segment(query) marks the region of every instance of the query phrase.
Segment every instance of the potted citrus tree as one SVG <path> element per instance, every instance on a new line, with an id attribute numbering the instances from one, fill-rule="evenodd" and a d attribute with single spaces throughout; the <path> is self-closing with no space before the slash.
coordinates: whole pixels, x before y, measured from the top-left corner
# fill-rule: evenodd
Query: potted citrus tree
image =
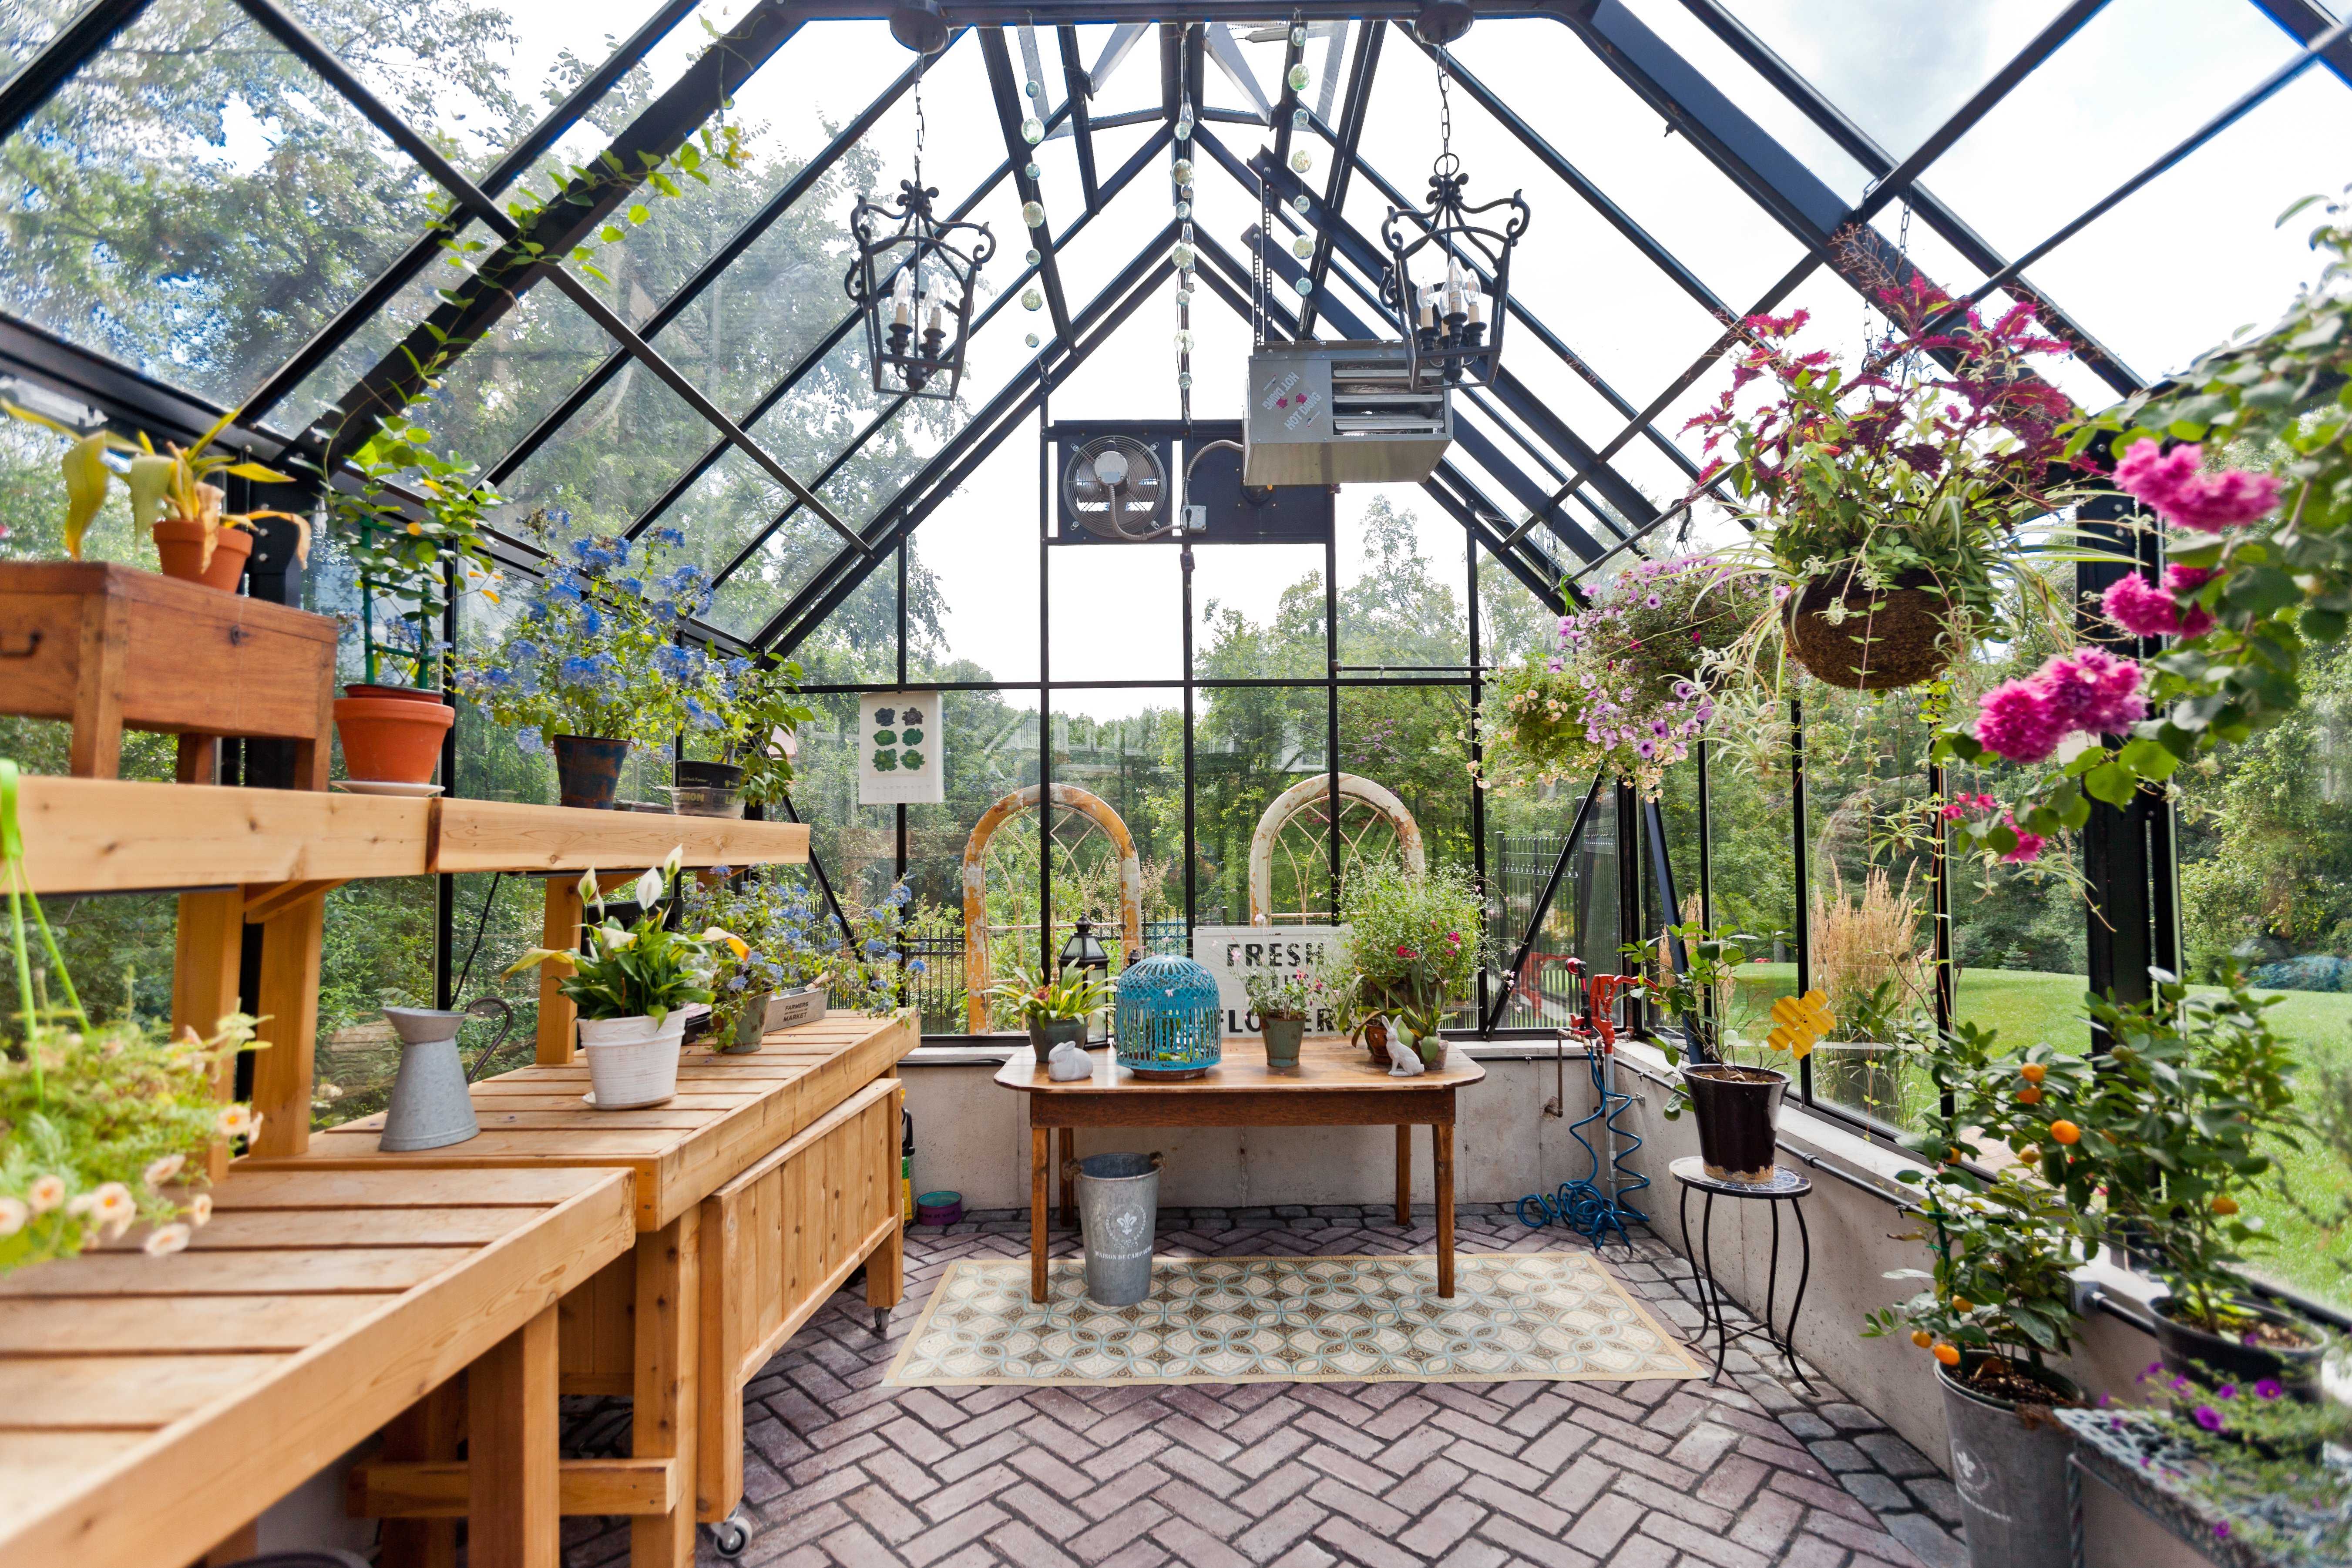
<path id="1" fill-rule="evenodd" d="M 2035 1089 L 2065 1058 L 2042 1044 L 2021 1055 L 2001 1047 L 1995 1031 L 1964 1024 L 1921 1048 L 1924 1065 L 1937 1092 L 1906 1147 L 1935 1163 L 1928 1169 L 1899 1172 L 1897 1179 L 1918 1185 L 1920 1226 L 1908 1237 L 1927 1244 L 1931 1268 L 1895 1269 L 1887 1278 L 1926 1281 L 1917 1294 L 1869 1315 L 1864 1333 L 1871 1337 L 1904 1332 L 1934 1360 L 1948 1423 L 1971 1561 L 1981 1568 L 2065 1568 L 2072 1563 L 2065 1478 L 2071 1439 L 2052 1416 L 2053 1407 L 2081 1405 L 2081 1390 L 2047 1363 L 2070 1352 L 2075 1322 L 2070 1274 L 2095 1247 L 2100 1217 L 2074 1204 L 2047 1171 L 2063 1160 L 2065 1145 L 2014 1113 L 2039 1101 L 2017 1100 L 2020 1089 Z M 1977 1173 L 2006 1161 L 1990 1179 Z"/>
<path id="2" fill-rule="evenodd" d="M 635 884 L 633 898 L 640 912 L 628 927 L 609 917 L 587 927 L 588 952 L 530 949 L 505 971 L 507 976 L 552 962 L 569 970 L 559 988 L 577 1006 L 580 1046 L 588 1060 L 596 1110 L 616 1110 L 659 1104 L 673 1097 L 688 1005 L 712 1001 L 711 981 L 718 951 L 730 952 L 739 960 L 748 955 L 747 943 L 715 925 L 695 937 L 664 929 L 669 902 L 678 876 L 681 850 L 675 850 L 661 867 L 646 870 Z M 579 882 L 582 899 L 603 918 L 606 907 L 593 868 Z"/>

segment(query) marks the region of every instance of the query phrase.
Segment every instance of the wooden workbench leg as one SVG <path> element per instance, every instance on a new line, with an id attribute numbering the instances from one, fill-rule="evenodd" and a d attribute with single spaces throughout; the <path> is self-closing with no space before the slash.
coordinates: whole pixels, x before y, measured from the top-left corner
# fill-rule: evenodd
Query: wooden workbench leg
<path id="1" fill-rule="evenodd" d="M 1449 1120 L 1433 1125 L 1438 1288 L 1439 1297 L 1451 1300 L 1454 1293 L 1454 1123 Z"/>
<path id="2" fill-rule="evenodd" d="M 385 1428 L 383 1456 L 387 1460 L 453 1461 L 457 1459 L 465 1427 L 462 1378 L 452 1377 L 394 1419 Z M 378 1568 L 455 1568 L 457 1558 L 457 1527 L 455 1519 L 383 1519 Z"/>
<path id="3" fill-rule="evenodd" d="M 218 740 L 213 736 L 182 732 L 177 738 L 175 770 L 175 781 L 184 784 L 215 784 L 217 780 Z"/>
<path id="4" fill-rule="evenodd" d="M 1047 1169 L 1050 1131 L 1044 1127 L 1032 1127 L 1032 1300 L 1041 1304 L 1047 1300 L 1047 1232 L 1046 1226 Z"/>
<path id="5" fill-rule="evenodd" d="M 1058 1199 L 1055 1219 L 1066 1227 L 1076 1227 L 1076 1220 L 1075 1179 L 1068 1169 L 1075 1158 L 1075 1130 L 1065 1126 L 1058 1132 L 1058 1159 L 1055 1169 L 1058 1179 Z"/>
<path id="6" fill-rule="evenodd" d="M 636 1246 L 635 1370 L 633 1405 L 633 1455 L 637 1458 L 677 1458 L 679 1470 L 678 1502 L 667 1512 L 631 1519 L 632 1568 L 690 1568 L 695 1559 L 695 1436 L 698 1423 L 698 1288 L 699 1206 L 695 1205 L 662 1230 L 640 1235 Z M 712 1397 L 737 1397 L 730 1386 L 710 1390 Z"/>
<path id="7" fill-rule="evenodd" d="M 1402 1227 L 1411 1226 L 1411 1172 L 1412 1124 L 1399 1124 L 1395 1129 L 1395 1162 L 1396 1222 Z"/>
<path id="8" fill-rule="evenodd" d="M 241 890 L 232 889 L 181 895 L 178 900 L 171 1028 L 175 1038 L 189 1027 L 209 1039 L 223 1017 L 239 1011 L 239 985 L 244 925 Z M 236 1058 L 222 1060 L 215 1074 L 215 1097 L 224 1102 L 234 1098 Z M 228 1153 L 226 1141 L 215 1140 L 207 1163 L 215 1184 L 226 1177 Z"/>
<path id="9" fill-rule="evenodd" d="M 127 662 L 129 623 L 127 605 L 114 594 L 100 594 L 84 598 L 69 750 L 69 771 L 76 777 L 114 778 L 119 776 L 122 721 L 121 699 Z"/>
<path id="10" fill-rule="evenodd" d="M 270 1156 L 296 1156 L 307 1152 L 310 1123 L 324 898 L 322 894 L 302 899 L 262 922 L 262 951 L 258 995 L 259 1036 L 269 1044 L 257 1054 L 252 1104 L 262 1119 L 258 1135 L 251 1142 L 254 1153 Z"/>
<path id="11" fill-rule="evenodd" d="M 904 1231 L 902 1223 L 892 1228 L 885 1239 L 876 1247 L 866 1261 L 866 1298 L 868 1307 L 877 1312 L 886 1312 L 898 1306 L 904 1296 Z"/>
<path id="12" fill-rule="evenodd" d="M 471 1568 L 560 1568 L 558 1434 L 558 1336 L 556 1310 L 551 1304 L 476 1361 L 468 1370 L 468 1563 Z"/>
<path id="13" fill-rule="evenodd" d="M 536 1063 L 542 1066 L 568 1065 L 573 1060 L 576 1006 L 559 988 L 566 972 L 551 963 L 541 965 Z M 546 880 L 541 947 L 557 952 L 571 952 L 578 946 L 583 909 L 575 879 L 556 876 Z"/>

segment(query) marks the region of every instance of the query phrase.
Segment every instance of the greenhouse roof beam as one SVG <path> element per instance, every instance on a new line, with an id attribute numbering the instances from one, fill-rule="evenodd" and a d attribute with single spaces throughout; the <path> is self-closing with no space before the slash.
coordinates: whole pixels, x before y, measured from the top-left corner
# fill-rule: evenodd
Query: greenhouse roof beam
<path id="1" fill-rule="evenodd" d="M 1064 25 L 1056 29 L 1056 47 L 1062 61 L 1066 90 L 1066 105 L 1078 162 L 1082 193 L 1089 213 L 1100 205 L 1095 146 L 1087 105 L 1092 93 L 1092 83 L 1080 64 L 1076 27 Z"/>
<path id="2" fill-rule="evenodd" d="M 151 0 L 97 0 L 0 85 L 0 141 L 14 135 L 87 61 L 106 48 L 114 37 L 146 10 Z"/>
<path id="3" fill-rule="evenodd" d="M 1039 182 L 1029 175 L 1031 151 L 1022 134 L 1024 113 L 1003 28 L 982 28 L 980 33 L 980 42 L 1000 126 L 1020 198 L 1024 205 L 1036 204 L 1043 212 L 1043 192 Z M 1039 278 L 1056 335 L 1066 342 L 1073 338 L 1073 327 L 1055 252 L 1049 218 L 1029 228 L 1030 243 L 1040 252 Z"/>
<path id="4" fill-rule="evenodd" d="M 1355 163 L 1386 28 L 1366 27 L 1353 61 L 1334 146 L 1333 163 L 1323 201 L 1326 211 L 1333 215 L 1344 215 L 1346 198 Z M 1313 339 L 1318 307 L 1330 267 L 1333 241 L 1329 227 L 1318 230 L 1307 270 L 1310 285 L 1297 311 L 1298 337 Z"/>

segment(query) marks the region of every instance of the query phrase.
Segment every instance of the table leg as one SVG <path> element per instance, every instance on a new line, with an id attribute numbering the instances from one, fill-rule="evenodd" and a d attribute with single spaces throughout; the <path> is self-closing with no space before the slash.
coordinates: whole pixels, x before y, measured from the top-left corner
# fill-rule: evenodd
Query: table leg
<path id="1" fill-rule="evenodd" d="M 1792 1302 L 1787 1338 L 1784 1347 L 1791 1373 L 1810 1393 L 1813 1387 L 1799 1367 L 1793 1352 L 1794 1332 L 1810 1278 L 1810 1237 L 1801 1202 L 1792 1201 L 1790 1205 L 1796 1219 L 1800 1236 L 1801 1258 L 1801 1275 Z"/>
<path id="2" fill-rule="evenodd" d="M 1066 1127 L 1058 1131 L 1058 1158 L 1055 1167 L 1058 1176 L 1058 1202 L 1055 1217 L 1066 1227 L 1076 1226 L 1075 1179 L 1069 1169 L 1075 1158 L 1075 1130 Z"/>
<path id="3" fill-rule="evenodd" d="M 242 891 L 234 888 L 219 891 L 179 895 L 171 1026 L 175 1037 L 191 1027 L 209 1038 L 222 1017 L 239 1011 L 238 989 L 244 931 Z M 215 1095 L 222 1102 L 234 1099 L 236 1058 L 224 1059 L 215 1072 Z M 229 1151 L 226 1140 L 215 1140 L 208 1153 L 207 1167 L 215 1183 L 226 1178 Z"/>
<path id="4" fill-rule="evenodd" d="M 1046 1224 L 1047 1165 L 1050 1133 L 1048 1128 L 1032 1127 L 1032 1300 L 1042 1304 L 1047 1298 L 1047 1232 Z"/>
<path id="5" fill-rule="evenodd" d="M 1395 1129 L 1396 1223 L 1402 1228 L 1411 1225 L 1411 1170 L 1412 1125 L 1400 1123 Z"/>
<path id="6" fill-rule="evenodd" d="M 453 1376 L 393 1420 L 385 1429 L 383 1457 L 388 1460 L 455 1461 L 463 1437 L 464 1405 L 459 1380 Z M 457 1538 L 455 1519 L 395 1518 L 383 1520 L 379 1568 L 455 1568 Z"/>
<path id="7" fill-rule="evenodd" d="M 540 991 L 535 1061 L 539 1066 L 566 1066 L 573 1060 L 576 1006 L 560 989 L 561 982 L 571 971 L 551 962 L 540 965 Z M 565 953 L 577 948 L 584 911 L 575 879 L 555 876 L 545 882 L 541 947 Z"/>
<path id="8" fill-rule="evenodd" d="M 69 750 L 69 772 L 76 777 L 118 777 L 122 728 L 121 696 L 127 659 L 129 631 L 128 605 L 110 593 L 84 598 Z"/>
<path id="9" fill-rule="evenodd" d="M 302 899 L 261 922 L 262 948 L 258 993 L 259 1034 L 269 1045 L 256 1056 L 252 1103 L 262 1123 L 251 1144 L 254 1153 L 269 1156 L 300 1155 L 308 1150 L 313 1095 L 314 1053 L 323 924 L 323 894 Z"/>
<path id="10" fill-rule="evenodd" d="M 475 1568 L 560 1568 L 560 1541 L 557 1403 L 559 1367 L 556 1310 L 551 1304 L 473 1363 L 468 1380 L 468 1563 Z"/>
<path id="11" fill-rule="evenodd" d="M 192 733 L 181 733 L 177 738 L 174 781 L 184 784 L 214 784 L 217 777 L 218 742 L 216 737 Z"/>
<path id="12" fill-rule="evenodd" d="M 1454 1293 L 1454 1124 L 1450 1120 L 1433 1124 L 1438 1292 L 1441 1299 L 1451 1299 Z"/>
<path id="13" fill-rule="evenodd" d="M 666 1512 L 631 1519 L 632 1568 L 690 1568 L 695 1559 L 695 1444 L 699 1315 L 698 1289 L 699 1205 L 692 1205 L 661 1231 L 640 1234 L 637 1242 L 632 1451 L 635 1458 L 676 1458 L 679 1468 L 678 1502 Z M 733 1389 L 713 1391 L 730 1397 Z"/>
<path id="14" fill-rule="evenodd" d="M 1728 1335 L 1727 1318 L 1722 1288 L 1713 1280 L 1712 1270 L 1711 1234 L 1712 1214 L 1716 1194 L 1710 1191 L 1706 1194 L 1703 1205 L 1701 1250 L 1705 1259 L 1706 1271 L 1714 1302 L 1714 1315 L 1718 1344 L 1715 1368 L 1708 1380 L 1712 1386 L 1722 1375 L 1727 1355 Z"/>

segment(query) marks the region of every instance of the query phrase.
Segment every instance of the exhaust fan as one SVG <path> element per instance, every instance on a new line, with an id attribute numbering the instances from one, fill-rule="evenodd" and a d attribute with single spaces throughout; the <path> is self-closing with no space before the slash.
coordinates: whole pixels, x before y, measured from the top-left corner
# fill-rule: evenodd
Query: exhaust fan
<path id="1" fill-rule="evenodd" d="M 1110 435 L 1090 439 L 1069 452 L 1062 476 L 1062 501 L 1066 513 L 1096 537 L 1115 542 L 1140 542 L 1159 537 L 1176 526 L 1170 520 L 1170 490 L 1165 459 L 1156 447 L 1126 436 Z"/>

